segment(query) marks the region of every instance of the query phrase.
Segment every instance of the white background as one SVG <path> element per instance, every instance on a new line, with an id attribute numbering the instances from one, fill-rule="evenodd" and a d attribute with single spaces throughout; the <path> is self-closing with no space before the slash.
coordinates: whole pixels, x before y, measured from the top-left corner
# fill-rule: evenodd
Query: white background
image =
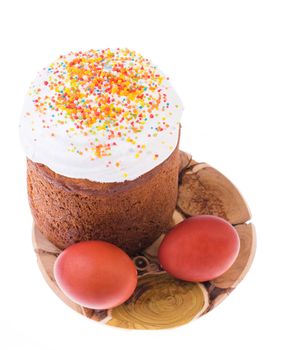
<path id="1" fill-rule="evenodd" d="M 1 235 L 0 266 L 1 270 L 0 345 L 1 349 L 140 349 L 158 348 L 163 349 L 197 348 L 204 349 L 248 349 L 263 348 L 286 349 L 286 292 L 286 254 L 287 235 L 286 224 L 286 168 L 287 69 L 287 1 L 231 1 L 162 1 L 86 0 L 71 1 L 7 1 L 0 4 L 1 60 L 0 90 L 1 102 L 0 132 L 1 152 Z M 38 269 L 31 243 L 31 217 L 26 196 L 25 171 L 25 158 L 18 141 L 18 121 L 25 93 L 36 72 L 63 53 L 73 50 L 107 47 L 127 47 L 138 51 L 151 59 L 168 75 L 183 101 L 185 107 L 182 133 L 181 148 L 191 152 L 195 159 L 208 162 L 229 177 L 243 193 L 252 211 L 258 239 L 256 258 L 248 275 L 236 290 L 216 309 L 197 321 L 173 330 L 163 331 L 127 331 L 100 325 L 79 315 L 62 303 L 47 286 Z"/>

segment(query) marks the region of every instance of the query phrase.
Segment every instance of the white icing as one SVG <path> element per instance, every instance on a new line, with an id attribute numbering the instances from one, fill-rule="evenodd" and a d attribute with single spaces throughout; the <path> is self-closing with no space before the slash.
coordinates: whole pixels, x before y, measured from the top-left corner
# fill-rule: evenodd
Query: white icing
<path id="1" fill-rule="evenodd" d="M 177 146 L 179 135 L 179 123 L 183 108 L 179 98 L 167 79 L 163 79 L 160 87 L 166 94 L 169 105 L 168 109 L 153 109 L 152 113 L 156 116 L 147 120 L 142 131 L 131 136 L 135 141 L 135 145 L 124 139 L 119 138 L 109 141 L 107 132 L 95 129 L 95 125 L 87 127 L 79 131 L 66 131 L 76 127 L 74 121 L 67 117 L 65 111 L 55 111 L 46 104 L 47 110 L 42 110 L 35 107 L 35 101 L 39 96 L 41 101 L 54 101 L 57 93 L 50 88 L 50 84 L 46 85 L 44 83 L 53 81 L 53 70 L 47 68 L 39 72 L 28 93 L 20 123 L 20 137 L 27 157 L 33 161 L 44 164 L 56 173 L 73 178 L 81 178 L 104 183 L 113 182 L 122 182 L 126 180 L 133 180 L 151 170 L 168 158 Z M 90 145 L 105 144 L 116 141 L 116 146 L 111 146 L 110 155 L 100 157 L 94 156 Z M 156 136 L 152 136 L 164 117 L 169 126 L 161 131 L 156 132 Z M 67 63 L 76 56 L 72 53 L 64 57 Z M 93 94 L 91 103 L 95 106 L 99 102 Z M 57 67 L 64 58 L 60 58 L 53 64 Z M 64 125 L 58 122 L 64 120 Z M 93 134 L 88 133 L 93 128 Z M 157 68 L 158 74 L 163 75 Z M 77 152 L 83 151 L 82 156 Z M 142 153 L 137 152 L 142 149 Z"/>

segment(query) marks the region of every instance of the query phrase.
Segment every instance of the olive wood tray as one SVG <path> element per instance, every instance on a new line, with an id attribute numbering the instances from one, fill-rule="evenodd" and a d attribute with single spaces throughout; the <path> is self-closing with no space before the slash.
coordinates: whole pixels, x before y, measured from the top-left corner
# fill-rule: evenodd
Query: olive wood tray
<path id="1" fill-rule="evenodd" d="M 181 164 L 180 168 L 177 206 L 173 216 L 174 225 L 191 216 L 202 214 L 216 215 L 229 221 L 236 229 L 240 238 L 240 251 L 236 260 L 229 270 L 216 279 L 202 283 L 185 282 L 173 278 L 162 270 L 157 259 L 157 251 L 164 234 L 159 237 L 153 244 L 133 259 L 138 271 L 138 284 L 135 291 L 128 301 L 118 307 L 108 310 L 95 310 L 84 307 L 73 302 L 66 297 L 56 284 L 53 274 L 53 267 L 56 259 L 61 251 L 46 239 L 34 225 L 33 232 L 33 244 L 39 267 L 46 281 L 53 291 L 59 296 L 61 300 L 76 311 L 93 320 L 112 326 L 130 329 L 160 329 L 176 327 L 187 323 L 207 313 L 224 300 L 242 280 L 250 268 L 255 253 L 256 239 L 254 225 L 250 223 L 251 215 L 246 203 L 236 187 L 221 173 L 206 163 L 199 163 L 193 160 L 189 154 L 181 151 Z"/>

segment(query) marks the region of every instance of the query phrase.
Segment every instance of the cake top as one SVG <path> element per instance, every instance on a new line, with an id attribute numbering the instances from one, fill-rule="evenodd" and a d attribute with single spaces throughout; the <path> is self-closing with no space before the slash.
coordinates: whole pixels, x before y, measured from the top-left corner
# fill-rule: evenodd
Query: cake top
<path id="1" fill-rule="evenodd" d="M 179 123 L 182 112 L 181 101 L 162 72 L 147 59 L 135 52 L 127 49 L 106 49 L 72 53 L 60 57 L 48 67 L 39 72 L 29 89 L 20 123 L 20 135 L 27 157 L 33 161 L 44 164 L 57 173 L 69 177 L 87 179 L 100 182 L 120 182 L 137 178 L 161 163 L 171 154 L 176 147 L 179 135 Z"/>

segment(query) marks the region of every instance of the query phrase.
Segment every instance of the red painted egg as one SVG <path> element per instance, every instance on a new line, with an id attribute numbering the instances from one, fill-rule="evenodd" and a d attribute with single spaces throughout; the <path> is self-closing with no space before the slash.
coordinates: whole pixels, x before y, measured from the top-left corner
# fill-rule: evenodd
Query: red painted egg
<path id="1" fill-rule="evenodd" d="M 83 306 L 94 309 L 109 309 L 124 303 L 132 294 L 136 288 L 137 280 L 137 272 L 134 263 L 126 253 L 115 245 L 102 241 L 85 241 L 73 245 L 64 250 L 58 257 L 54 266 L 54 274 L 56 281 L 60 288 L 72 301 Z"/>
<path id="2" fill-rule="evenodd" d="M 229 269 L 238 255 L 240 247 L 240 241 L 236 230 L 230 223 L 219 217 L 208 215 L 202 215 L 189 218 L 180 223 L 176 226 L 166 235 L 161 244 L 159 249 L 158 256 L 160 263 L 165 271 L 175 277 L 187 281 L 201 282 L 211 280 L 219 276 Z"/>

